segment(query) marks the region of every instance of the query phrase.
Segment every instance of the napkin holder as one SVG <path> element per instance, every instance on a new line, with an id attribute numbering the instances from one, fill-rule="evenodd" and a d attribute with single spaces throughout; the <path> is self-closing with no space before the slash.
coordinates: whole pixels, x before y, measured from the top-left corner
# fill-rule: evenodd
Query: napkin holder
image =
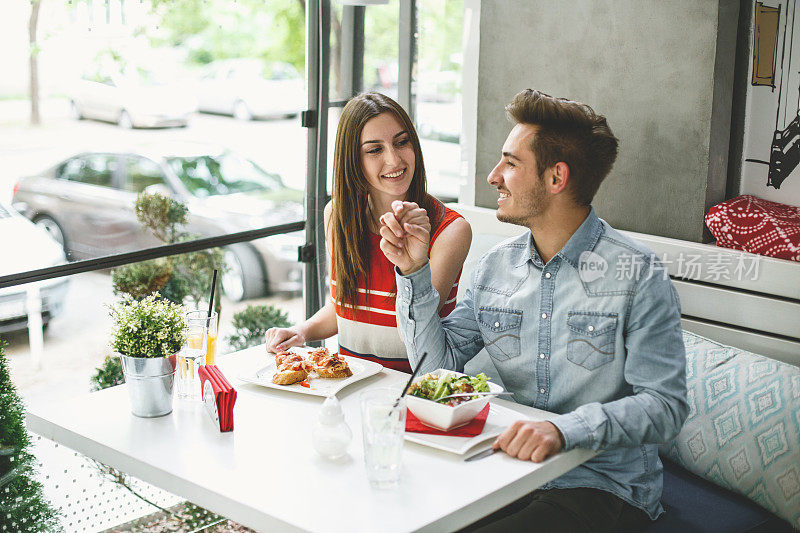
<path id="1" fill-rule="evenodd" d="M 212 365 L 202 365 L 198 371 L 201 382 L 201 395 L 205 410 L 211 419 L 221 432 L 233 431 L 233 408 L 236 397 L 236 392 L 227 382 L 216 367 Z"/>

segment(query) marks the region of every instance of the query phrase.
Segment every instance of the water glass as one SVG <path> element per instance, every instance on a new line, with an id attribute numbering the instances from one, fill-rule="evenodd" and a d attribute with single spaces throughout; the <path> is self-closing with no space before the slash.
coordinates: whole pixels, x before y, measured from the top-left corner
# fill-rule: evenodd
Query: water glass
<path id="1" fill-rule="evenodd" d="M 406 418 L 406 403 L 403 397 L 394 408 L 394 404 L 400 395 L 400 391 L 396 389 L 381 388 L 364 391 L 360 396 L 365 466 L 368 479 L 372 487 L 382 489 L 394 488 L 399 484 L 402 462 L 402 455 Z"/>

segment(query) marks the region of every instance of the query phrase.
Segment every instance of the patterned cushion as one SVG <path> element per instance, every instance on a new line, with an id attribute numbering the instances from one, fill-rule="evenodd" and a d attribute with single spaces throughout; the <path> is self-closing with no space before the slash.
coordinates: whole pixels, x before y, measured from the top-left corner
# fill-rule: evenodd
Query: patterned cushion
<path id="1" fill-rule="evenodd" d="M 718 246 L 736 249 L 758 254 L 796 261 L 800 261 L 800 208 L 766 200 L 750 195 L 744 195 L 726 201 L 712 207 L 705 217 L 706 224 L 716 239 Z"/>
<path id="2" fill-rule="evenodd" d="M 800 368 L 742 350 L 720 344 L 685 331 L 687 394 L 690 407 L 689 415 L 679 435 L 671 444 L 663 446 L 660 452 L 688 470 L 728 489 L 742 494 L 800 529 Z"/>

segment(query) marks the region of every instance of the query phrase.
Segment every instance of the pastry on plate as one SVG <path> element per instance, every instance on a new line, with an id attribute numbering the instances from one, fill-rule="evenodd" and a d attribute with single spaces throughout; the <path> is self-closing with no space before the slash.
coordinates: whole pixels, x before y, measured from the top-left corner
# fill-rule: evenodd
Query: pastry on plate
<path id="1" fill-rule="evenodd" d="M 345 378 L 354 375 L 348 364 L 337 352 L 333 354 L 330 354 L 326 357 L 318 359 L 314 366 L 314 370 L 320 378 Z"/>
<path id="2" fill-rule="evenodd" d="M 328 349 L 324 347 L 317 348 L 308 354 L 308 359 L 312 364 L 316 365 L 323 359 L 330 357 L 330 353 Z"/>
<path id="3" fill-rule="evenodd" d="M 290 385 L 298 382 L 303 381 L 307 378 L 312 365 L 304 359 L 302 355 L 296 354 L 289 352 L 282 352 L 276 355 L 276 364 L 277 370 L 272 379 L 272 382 L 278 385 Z"/>
<path id="4" fill-rule="evenodd" d="M 276 367 L 280 370 L 282 366 L 290 365 L 294 363 L 303 363 L 307 371 L 310 370 L 310 363 L 306 362 L 306 361 L 302 355 L 286 351 L 278 353 L 275 358 Z"/>
<path id="5" fill-rule="evenodd" d="M 303 381 L 308 377 L 308 373 L 304 369 L 298 370 L 286 370 L 275 373 L 272 379 L 272 382 L 277 385 L 288 386 Z"/>

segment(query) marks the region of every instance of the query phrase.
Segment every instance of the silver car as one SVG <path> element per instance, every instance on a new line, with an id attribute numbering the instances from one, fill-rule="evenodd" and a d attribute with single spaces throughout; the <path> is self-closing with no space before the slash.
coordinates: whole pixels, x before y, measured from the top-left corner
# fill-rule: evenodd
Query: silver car
<path id="1" fill-rule="evenodd" d="M 303 192 L 286 187 L 279 176 L 264 170 L 252 161 L 224 148 L 200 143 L 162 143 L 137 146 L 134 150 L 86 152 L 77 154 L 34 176 L 22 178 L 15 188 L 13 204 L 21 213 L 46 230 L 63 245 L 70 259 L 84 259 L 156 246 L 161 243 L 135 218 L 134 206 L 137 195 L 145 191 L 168 195 L 185 204 L 189 212 L 188 232 L 205 236 L 211 236 L 261 228 L 303 219 Z M 233 245 L 226 248 L 226 259 L 229 270 L 223 277 L 223 288 L 228 297 L 235 301 L 261 296 L 267 292 L 294 292 L 302 289 L 302 271 L 297 249 L 303 242 L 302 231 Z"/>
<path id="2" fill-rule="evenodd" d="M 63 264 L 66 260 L 62 247 L 52 237 L 15 211 L 12 207 L 0 202 L 0 238 L 7 253 L 0 262 L 0 275 L 8 275 Z M 8 287 L 0 289 L 0 333 L 26 328 L 28 324 L 28 302 L 35 297 L 35 293 L 29 295 L 29 290 L 36 288 L 41 299 L 42 320 L 45 325 L 62 311 L 69 283 L 67 277 L 61 277 L 31 284 Z"/>
<path id="3" fill-rule="evenodd" d="M 199 111 L 231 115 L 240 120 L 251 120 L 255 118 L 267 118 L 296 115 L 307 106 L 303 79 L 293 65 L 278 62 L 266 63 L 258 59 L 239 58 L 213 62 L 206 66 L 194 86 Z"/>
<path id="4" fill-rule="evenodd" d="M 189 117 L 197 108 L 196 101 L 188 93 L 188 88 L 176 82 L 167 82 L 146 69 L 130 67 L 122 73 L 109 68 L 97 70 L 86 74 L 70 88 L 70 105 L 73 118 L 78 119 L 89 118 L 116 123 L 121 127 L 127 129 L 138 127 L 183 127 L 187 125 Z"/>

